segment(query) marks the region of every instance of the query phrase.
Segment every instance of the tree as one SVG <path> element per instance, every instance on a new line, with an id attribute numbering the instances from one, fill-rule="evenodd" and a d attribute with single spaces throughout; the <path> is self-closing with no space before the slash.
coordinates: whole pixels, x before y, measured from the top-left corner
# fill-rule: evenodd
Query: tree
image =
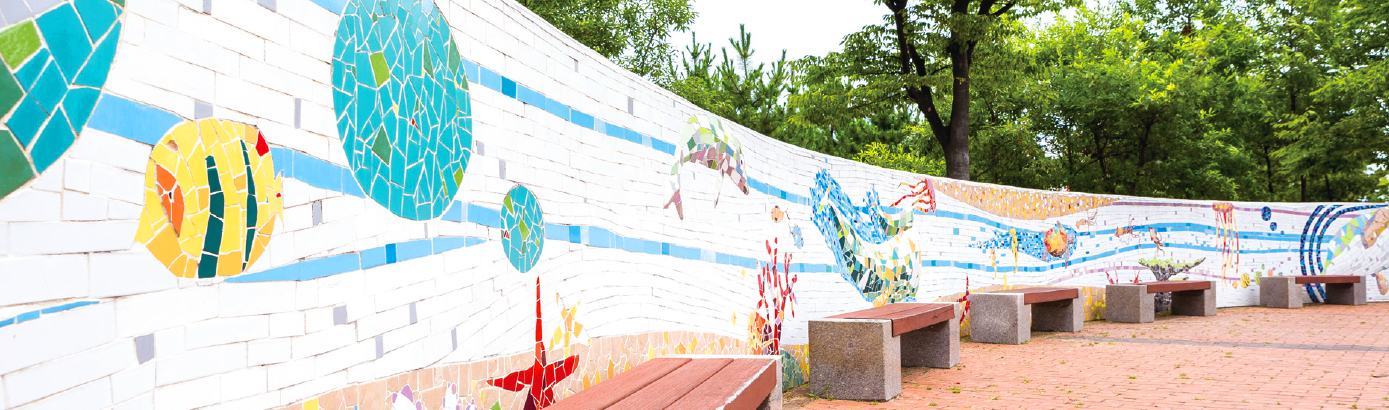
<path id="1" fill-rule="evenodd" d="M 978 62 L 980 46 L 990 47 L 1024 32 L 1024 26 L 1016 19 L 1056 10 L 1071 0 L 927 0 L 914 4 L 909 0 L 876 0 L 890 11 L 888 24 L 867 27 L 846 37 L 843 53 L 832 53 L 824 59 L 842 68 L 840 73 L 851 82 L 865 84 L 849 94 L 857 109 L 881 104 L 884 97 L 904 98 L 922 117 L 945 156 L 947 177 L 970 180 L 970 126 L 972 71 Z M 948 115 L 943 115 L 937 106 L 948 106 Z"/>
<path id="2" fill-rule="evenodd" d="M 632 72 L 660 82 L 667 78 L 670 62 L 676 53 L 668 42 L 670 34 L 687 30 L 698 14 L 692 10 L 691 0 L 519 0 L 519 2 L 571 37 Z"/>

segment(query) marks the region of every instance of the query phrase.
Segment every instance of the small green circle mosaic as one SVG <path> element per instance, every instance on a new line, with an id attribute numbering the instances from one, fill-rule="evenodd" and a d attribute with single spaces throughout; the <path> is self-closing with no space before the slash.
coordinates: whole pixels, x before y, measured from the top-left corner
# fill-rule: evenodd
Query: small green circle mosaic
<path id="1" fill-rule="evenodd" d="M 447 24 L 429 0 L 349 0 L 337 29 L 332 69 L 337 126 L 352 174 L 366 195 L 398 216 L 414 220 L 438 218 L 449 207 L 461 184 L 472 150 L 472 127 L 468 83 L 461 57 Z"/>
<path id="2" fill-rule="evenodd" d="M 522 273 L 528 272 L 537 262 L 543 250 L 545 237 L 545 224 L 542 212 L 535 195 L 526 186 L 518 185 L 510 190 L 503 199 L 503 205 L 501 215 L 503 249 L 511 264 Z"/>

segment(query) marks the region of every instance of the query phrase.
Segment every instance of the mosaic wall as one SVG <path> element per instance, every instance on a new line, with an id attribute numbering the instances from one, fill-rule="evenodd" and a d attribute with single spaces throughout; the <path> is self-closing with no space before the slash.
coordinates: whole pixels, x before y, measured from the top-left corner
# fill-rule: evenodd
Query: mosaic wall
<path id="1" fill-rule="evenodd" d="M 1220 306 L 1255 305 L 1263 275 L 1366 275 L 1372 301 L 1389 301 L 1389 254 L 1378 239 L 1389 222 L 1384 204 L 1277 204 L 1163 200 L 1009 188 L 883 170 L 791 147 L 704 112 L 578 45 L 511 0 L 125 0 L 0 1 L 3 123 L 0 139 L 0 353 L 0 409 L 284 409 L 307 410 L 541 409 L 660 356 L 699 354 L 779 354 L 784 389 L 806 382 L 808 373 L 807 320 L 894 302 L 955 301 L 968 313 L 970 294 L 1030 286 L 1081 286 L 1088 319 L 1104 317 L 1103 285 L 1162 279 L 1217 279 Z M 1308 286 L 1306 300 L 1321 301 L 1322 288 Z"/>
<path id="2" fill-rule="evenodd" d="M 6 69 L 0 71 L 0 145 L 0 199 L 5 197 L 50 167 L 72 144 L 86 123 L 106 81 L 119 39 L 121 28 L 120 18 L 125 8 L 124 0 L 90 0 L 59 1 L 49 0 L 10 0 L 2 9 L 4 29 L 0 29 L 0 56 Z"/>

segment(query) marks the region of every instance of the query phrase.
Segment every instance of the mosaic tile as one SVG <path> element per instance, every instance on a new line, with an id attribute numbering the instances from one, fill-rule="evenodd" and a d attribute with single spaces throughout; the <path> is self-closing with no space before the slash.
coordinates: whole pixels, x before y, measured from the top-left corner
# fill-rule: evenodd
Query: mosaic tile
<path id="1" fill-rule="evenodd" d="M 719 119 L 705 115 L 696 115 L 689 119 L 683 132 L 684 140 L 677 148 L 675 154 L 676 160 L 670 170 L 672 188 L 674 192 L 663 208 L 675 205 L 678 216 L 683 220 L 683 201 L 681 195 L 681 170 L 684 163 L 692 163 L 714 170 L 720 174 L 715 189 L 717 195 L 713 204 L 717 205 L 722 192 L 723 175 L 733 180 L 744 194 L 749 194 L 748 179 L 744 170 L 742 146 L 738 139 L 730 134 L 723 126 Z"/>
<path id="2" fill-rule="evenodd" d="M 153 255 L 178 277 L 203 279 L 241 275 L 262 255 L 273 233 L 274 220 L 283 210 L 281 194 L 282 179 L 275 176 L 271 151 L 265 138 L 254 126 L 228 121 L 208 119 L 178 125 L 154 146 L 146 173 L 145 203 L 135 240 L 144 244 Z"/>
<path id="3" fill-rule="evenodd" d="M 753 312 L 749 314 L 748 327 L 748 354 L 761 355 L 777 355 L 781 350 L 782 328 L 785 321 L 795 315 L 795 302 L 794 286 L 798 281 L 798 275 L 790 271 L 792 254 L 788 253 L 782 254 L 775 240 L 765 242 L 769 261 L 760 265 L 760 273 L 756 276 L 757 284 L 758 300 Z"/>
<path id="4" fill-rule="evenodd" d="M 970 184 L 940 178 L 933 180 L 935 190 L 990 214 L 1021 220 L 1040 220 L 1073 214 L 1106 206 L 1119 200 L 1119 197 L 1087 194 L 1075 194 L 1067 192 L 1052 192 L 1028 190 L 998 186 L 985 186 Z"/>
<path id="5" fill-rule="evenodd" d="M 503 249 L 511 264 L 522 273 L 528 272 L 535 264 L 543 252 L 546 228 L 542 211 L 534 194 L 526 186 L 516 185 L 504 196 L 501 218 L 503 228 L 502 235 Z"/>
<path id="6" fill-rule="evenodd" d="M 426 220 L 439 217 L 447 210 L 457 192 L 472 153 L 472 123 L 467 77 L 449 28 L 438 11 L 426 0 L 351 0 L 347 4 L 337 30 L 332 69 L 337 127 L 354 178 L 368 196 L 394 214 L 412 220 Z"/>
<path id="7" fill-rule="evenodd" d="M 15 22 L 0 30 L 0 57 L 6 69 L 0 71 L 0 118 L 4 123 L 0 130 L 0 169 L 5 171 L 0 178 L 0 199 L 5 197 L 47 169 L 71 147 L 87 122 L 106 79 L 118 41 L 124 5 L 106 0 L 62 0 L 60 4 L 37 15 Z"/>
<path id="8" fill-rule="evenodd" d="M 810 193 L 815 202 L 812 207 L 814 223 L 822 234 L 842 271 L 842 277 L 857 288 L 863 297 L 877 306 L 892 303 L 914 300 L 919 280 L 917 269 L 919 260 L 916 244 L 902 234 L 912 226 L 913 212 L 902 212 L 896 215 L 889 215 L 883 210 L 876 191 L 869 191 L 864 205 L 860 207 L 852 204 L 839 185 L 826 170 L 820 170 Z"/>

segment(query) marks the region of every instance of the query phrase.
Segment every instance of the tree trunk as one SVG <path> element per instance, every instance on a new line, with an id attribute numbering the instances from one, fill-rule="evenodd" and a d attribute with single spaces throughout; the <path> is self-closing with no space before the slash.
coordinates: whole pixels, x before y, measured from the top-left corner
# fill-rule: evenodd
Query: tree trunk
<path id="1" fill-rule="evenodd" d="M 952 33 L 952 44 L 950 54 L 952 75 L 954 79 L 952 90 L 952 106 L 949 130 L 949 146 L 945 147 L 947 167 L 947 177 L 966 181 L 970 180 L 969 147 L 969 123 L 970 85 L 969 81 L 972 49 L 973 45 L 962 40 L 959 33 Z"/>

